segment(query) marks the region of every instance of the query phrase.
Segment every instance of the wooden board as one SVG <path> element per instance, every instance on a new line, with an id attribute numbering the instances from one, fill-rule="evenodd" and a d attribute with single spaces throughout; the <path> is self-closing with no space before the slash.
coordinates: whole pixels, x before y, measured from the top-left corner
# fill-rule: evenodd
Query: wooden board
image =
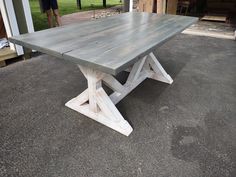
<path id="1" fill-rule="evenodd" d="M 165 5 L 165 1 L 161 0 L 157 0 L 157 4 L 156 9 L 157 7 L 156 12 L 159 14 L 164 14 L 165 12 L 165 8 L 166 10 Z"/>
<path id="2" fill-rule="evenodd" d="M 154 0 L 139 0 L 138 5 L 139 12 L 147 12 L 152 13 L 154 9 Z"/>
<path id="3" fill-rule="evenodd" d="M 222 34 L 212 31 L 202 31 L 191 29 L 187 29 L 182 32 L 184 34 L 195 35 L 200 36 L 215 37 L 213 38 L 228 39 L 235 40 L 236 38 L 236 37 L 232 35 Z"/>
<path id="4" fill-rule="evenodd" d="M 167 9 L 166 10 L 167 14 L 176 14 L 177 8 L 177 6 L 178 0 L 168 0 L 167 3 Z"/>
<path id="5" fill-rule="evenodd" d="M 71 61 L 82 66 L 89 67 L 114 75 L 124 70 L 133 64 L 139 59 L 150 53 L 153 49 L 162 44 L 167 40 L 179 33 L 192 24 L 197 21 L 197 18 L 192 17 L 169 15 L 161 15 L 146 13 L 138 13 L 134 12 L 132 13 L 127 13 L 103 19 L 60 27 L 29 34 L 27 34 L 13 37 L 9 40 L 15 43 L 30 48 L 64 59 Z"/>
<path id="6" fill-rule="evenodd" d="M 202 18 L 201 19 L 201 20 L 214 21 L 226 22 L 227 18 L 226 15 L 206 15 Z"/>
<path id="7" fill-rule="evenodd" d="M 16 57 L 17 57 L 17 55 L 15 51 L 10 49 L 9 47 L 5 47 L 7 48 L 0 49 L 0 61 L 2 61 Z"/>

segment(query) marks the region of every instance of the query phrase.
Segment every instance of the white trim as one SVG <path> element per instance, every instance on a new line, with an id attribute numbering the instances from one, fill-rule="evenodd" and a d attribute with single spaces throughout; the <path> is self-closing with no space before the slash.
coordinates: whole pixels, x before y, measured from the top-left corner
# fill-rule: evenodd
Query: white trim
<path id="1" fill-rule="evenodd" d="M 22 0 L 22 3 L 24 11 L 26 21 L 28 33 L 30 33 L 34 32 L 34 29 L 32 17 L 29 3 L 29 0 Z"/>
<path id="2" fill-rule="evenodd" d="M 1 11 L 3 18 L 5 27 L 7 32 L 7 36 L 9 37 L 17 35 L 20 35 L 18 26 L 14 9 L 12 0 L 0 0 L 1 10 Z M 23 49 L 21 46 L 17 45 L 14 46 L 14 45 L 10 43 L 10 47 L 11 49 L 16 51 L 18 56 L 24 54 Z"/>
<path id="3" fill-rule="evenodd" d="M 13 36 L 19 35 L 19 33 L 20 35 L 18 26 L 15 13 L 13 4 L 12 0 L 5 0 L 5 5 L 6 11 L 8 15 L 8 19 L 11 27 L 12 35 Z M 16 51 L 18 55 L 20 55 L 24 54 L 23 49 L 24 48 L 18 45 L 15 45 Z"/>
<path id="4" fill-rule="evenodd" d="M 12 35 L 12 33 L 10 25 L 7 14 L 5 6 L 5 2 L 4 0 L 0 0 L 0 7 L 1 13 L 3 20 L 6 32 L 8 37 L 11 37 Z M 10 43 L 10 49 L 15 51 L 15 45 L 12 43 Z"/>
<path id="5" fill-rule="evenodd" d="M 130 0 L 129 3 L 129 12 L 132 12 L 133 10 L 133 0 Z"/>

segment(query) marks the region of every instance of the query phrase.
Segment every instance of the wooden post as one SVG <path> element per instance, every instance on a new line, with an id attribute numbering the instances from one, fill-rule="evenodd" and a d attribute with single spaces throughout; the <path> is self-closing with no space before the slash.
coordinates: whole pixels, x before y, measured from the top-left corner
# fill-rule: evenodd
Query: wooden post
<path id="1" fill-rule="evenodd" d="M 133 0 L 129 0 L 129 12 L 132 12 L 133 10 Z"/>
<path id="2" fill-rule="evenodd" d="M 78 7 L 81 11 L 82 7 L 81 4 L 81 0 L 77 0 L 77 9 Z"/>
<path id="3" fill-rule="evenodd" d="M 30 32 L 31 32 L 33 31 L 29 31 L 24 10 L 24 5 L 22 0 L 18 1 L 13 1 L 13 5 L 15 10 L 16 19 L 17 21 L 20 34 L 24 34 Z M 28 48 L 23 47 L 24 54 L 23 57 L 24 61 L 26 59 L 30 59 L 31 57 L 32 50 Z"/>
<path id="4" fill-rule="evenodd" d="M 146 12 L 153 13 L 154 9 L 154 0 L 139 0 L 138 7 L 139 7 L 139 11 L 142 12 Z"/>
<path id="5" fill-rule="evenodd" d="M 103 0 L 103 7 L 107 8 L 106 7 L 106 0 Z"/>
<path id="6" fill-rule="evenodd" d="M 178 0 L 168 0 L 167 3 L 167 14 L 176 14 L 177 8 L 177 6 Z"/>
<path id="7" fill-rule="evenodd" d="M 166 0 L 157 0 L 157 8 L 156 6 L 157 10 L 157 13 L 160 14 L 165 14 L 166 12 Z"/>
<path id="8" fill-rule="evenodd" d="M 130 2 L 129 0 L 124 0 L 123 9 L 124 12 L 129 12 Z"/>
<path id="9" fill-rule="evenodd" d="M 163 14 L 163 0 L 157 0 L 157 13 L 159 14 Z"/>

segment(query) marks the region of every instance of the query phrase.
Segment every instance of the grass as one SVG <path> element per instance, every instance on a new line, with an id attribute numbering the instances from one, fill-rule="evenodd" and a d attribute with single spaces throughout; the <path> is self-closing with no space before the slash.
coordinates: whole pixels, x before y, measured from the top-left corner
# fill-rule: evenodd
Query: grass
<path id="1" fill-rule="evenodd" d="M 77 8 L 76 0 L 58 0 L 59 9 L 60 13 L 61 16 L 77 12 L 90 10 L 95 9 L 101 9 L 103 8 L 102 4 L 102 0 L 81 0 L 82 7 L 82 11 Z M 43 12 L 42 14 L 40 10 L 39 1 L 37 0 L 29 0 L 31 9 L 34 26 L 35 27 L 35 31 L 43 30 L 48 28 L 46 16 Z M 120 0 L 107 0 L 107 7 L 109 7 L 120 4 Z M 93 6 L 95 7 L 91 7 L 91 4 L 95 5 Z"/>

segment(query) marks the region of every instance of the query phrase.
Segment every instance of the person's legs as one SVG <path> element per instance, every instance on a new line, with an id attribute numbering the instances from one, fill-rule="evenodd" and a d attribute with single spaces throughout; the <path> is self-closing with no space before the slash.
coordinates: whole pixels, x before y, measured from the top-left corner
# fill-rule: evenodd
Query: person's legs
<path id="1" fill-rule="evenodd" d="M 53 11 L 53 13 L 55 17 L 56 22 L 58 26 L 61 26 L 61 19 L 59 13 L 57 0 L 50 0 L 50 4 Z"/>
<path id="2" fill-rule="evenodd" d="M 59 26 L 63 25 L 61 23 L 61 20 L 58 9 L 54 9 L 53 11 L 53 15 L 54 14 L 57 25 Z"/>
<path id="3" fill-rule="evenodd" d="M 42 0 L 42 4 L 44 13 L 46 13 L 48 24 L 48 25 L 50 28 L 53 27 L 52 19 L 51 10 L 50 4 L 50 0 Z"/>
<path id="4" fill-rule="evenodd" d="M 51 10 L 50 9 L 46 11 L 46 12 L 47 17 L 48 25 L 51 29 L 53 26 L 52 19 Z"/>

